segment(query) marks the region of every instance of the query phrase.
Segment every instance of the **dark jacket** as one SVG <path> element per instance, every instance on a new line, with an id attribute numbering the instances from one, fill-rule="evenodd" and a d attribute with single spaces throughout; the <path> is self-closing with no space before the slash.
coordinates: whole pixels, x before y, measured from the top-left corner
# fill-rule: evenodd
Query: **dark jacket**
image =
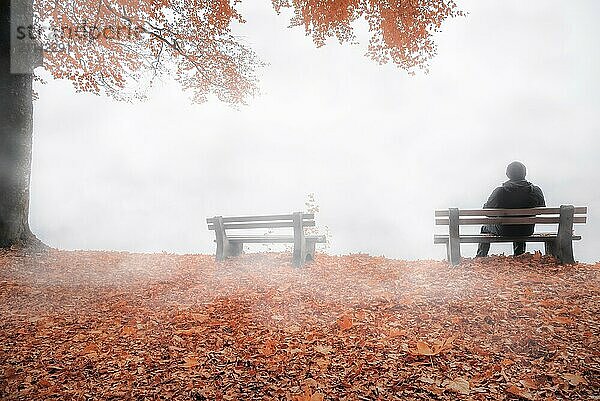
<path id="1" fill-rule="evenodd" d="M 543 194 L 540 188 L 525 180 L 518 181 L 508 181 L 494 190 L 483 207 L 486 208 L 507 208 L 511 209 L 520 208 L 543 207 L 546 205 Z M 486 227 L 490 232 L 498 235 L 509 236 L 527 236 L 533 234 L 534 230 L 534 225 L 495 225 Z"/>

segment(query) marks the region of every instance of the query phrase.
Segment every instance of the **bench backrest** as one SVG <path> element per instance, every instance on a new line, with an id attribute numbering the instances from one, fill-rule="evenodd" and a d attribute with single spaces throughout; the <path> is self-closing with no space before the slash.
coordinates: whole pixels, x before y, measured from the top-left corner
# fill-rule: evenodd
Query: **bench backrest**
<path id="1" fill-rule="evenodd" d="M 587 207 L 576 207 L 564 205 L 560 207 L 546 207 L 514 209 L 459 209 L 453 208 L 435 211 L 435 225 L 477 225 L 500 224 L 522 225 L 525 224 L 561 224 L 561 219 L 572 219 L 572 224 L 581 224 L 586 223 L 586 219 Z"/>
<path id="2" fill-rule="evenodd" d="M 274 228 L 295 227 L 295 218 L 299 219 L 302 223 L 302 227 L 306 227 L 315 226 L 314 213 L 303 213 L 300 212 L 292 214 L 268 215 L 227 217 L 217 216 L 206 219 L 209 230 L 214 230 L 222 224 L 223 230 L 236 229 Z"/>

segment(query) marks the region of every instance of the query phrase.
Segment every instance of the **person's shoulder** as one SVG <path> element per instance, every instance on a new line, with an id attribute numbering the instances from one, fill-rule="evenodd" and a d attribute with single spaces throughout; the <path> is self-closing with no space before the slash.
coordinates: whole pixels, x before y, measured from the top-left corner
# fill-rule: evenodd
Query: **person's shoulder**
<path id="1" fill-rule="evenodd" d="M 506 191 L 506 189 L 502 186 L 498 186 L 491 192 L 490 197 L 492 199 L 496 199 L 499 197 L 503 196 L 503 195 Z"/>
<path id="2" fill-rule="evenodd" d="M 502 185 L 501 185 L 499 186 L 498 186 L 492 191 L 491 196 L 496 196 L 505 192 L 506 192 L 506 188 Z"/>
<path id="3" fill-rule="evenodd" d="M 539 186 L 532 184 L 533 190 L 536 192 L 542 194 L 540 193 L 544 193 L 543 192 Z"/>
<path id="4" fill-rule="evenodd" d="M 540 187 L 532 184 L 534 197 L 536 198 L 537 205 L 535 206 L 546 206 L 546 203 L 544 195 Z"/>

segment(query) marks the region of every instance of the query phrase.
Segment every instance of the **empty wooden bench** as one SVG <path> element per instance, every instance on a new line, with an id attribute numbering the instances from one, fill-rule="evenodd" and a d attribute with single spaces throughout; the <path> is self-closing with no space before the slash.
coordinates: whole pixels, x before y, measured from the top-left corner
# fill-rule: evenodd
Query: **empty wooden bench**
<path id="1" fill-rule="evenodd" d="M 297 267 L 303 266 L 307 259 L 313 260 L 315 252 L 315 243 L 326 243 L 325 235 L 305 235 L 304 227 L 315 226 L 314 213 L 308 213 L 296 212 L 292 214 L 280 215 L 246 216 L 228 217 L 216 216 L 212 218 L 207 218 L 208 228 L 215 231 L 217 248 L 216 253 L 216 259 L 221 261 L 230 256 L 236 256 L 243 253 L 243 243 L 294 243 L 293 254 L 293 265 Z M 265 229 L 286 228 L 293 228 L 293 235 L 284 235 L 240 233 L 241 230 L 256 229 L 259 228 Z M 234 235 L 230 235 L 232 231 L 236 231 Z"/>
<path id="2" fill-rule="evenodd" d="M 573 234 L 573 224 L 581 224 L 586 223 L 587 207 L 575 207 L 571 205 L 563 205 L 559 207 L 551 207 L 512 209 L 461 209 L 453 208 L 435 211 L 435 225 L 449 225 L 449 235 L 434 235 L 434 244 L 446 244 L 448 260 L 454 265 L 461 262 L 460 243 L 478 243 L 525 242 L 543 242 L 545 246 L 545 253 L 556 256 L 560 263 L 575 263 L 573 253 L 572 240 L 581 240 L 581 236 Z M 475 234 L 461 235 L 459 229 L 461 225 L 487 225 L 490 224 L 504 224 L 511 225 L 534 224 L 558 224 L 558 231 L 551 233 L 535 233 L 531 236 L 517 237 L 498 236 L 491 234 Z"/>

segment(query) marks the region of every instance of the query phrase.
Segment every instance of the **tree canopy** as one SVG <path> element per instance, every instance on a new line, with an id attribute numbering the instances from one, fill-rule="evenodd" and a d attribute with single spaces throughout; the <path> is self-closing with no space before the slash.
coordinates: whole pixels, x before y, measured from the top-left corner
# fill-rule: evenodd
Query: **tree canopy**
<path id="1" fill-rule="evenodd" d="M 258 92 L 257 70 L 264 62 L 232 32 L 232 24 L 246 22 L 239 10 L 239 0 L 78 0 L 50 1 L 34 0 L 34 29 L 30 31 L 44 46 L 44 67 L 54 78 L 70 79 L 77 91 L 106 94 L 120 100 L 132 100 L 145 97 L 146 90 L 160 76 L 173 76 L 183 89 L 191 93 L 194 102 L 204 102 L 211 93 L 226 103 L 237 104 L 244 103 Z M 367 21 L 371 34 L 366 55 L 378 63 L 392 63 L 411 73 L 417 70 L 427 70 L 428 61 L 437 53 L 433 35 L 447 18 L 463 14 L 452 0 L 271 0 L 277 14 L 286 8 L 294 11 L 289 27 L 302 26 L 318 47 L 324 45 L 329 38 L 336 38 L 340 43 L 355 42 L 354 28 L 357 20 Z"/>

